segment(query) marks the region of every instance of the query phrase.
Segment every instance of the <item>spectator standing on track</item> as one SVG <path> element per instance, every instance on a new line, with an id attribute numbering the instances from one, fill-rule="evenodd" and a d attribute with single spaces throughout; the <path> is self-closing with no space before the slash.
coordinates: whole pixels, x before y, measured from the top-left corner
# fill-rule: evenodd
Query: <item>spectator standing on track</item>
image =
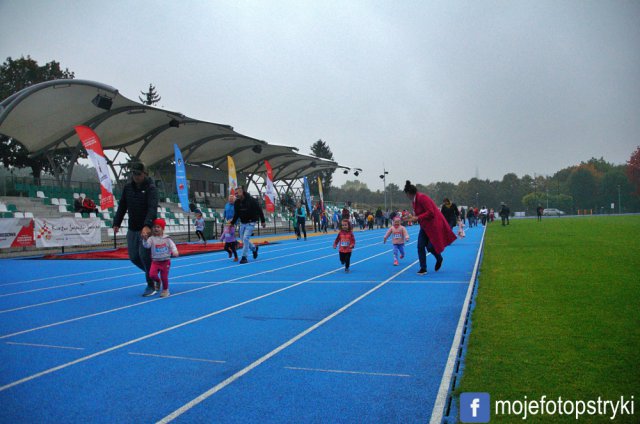
<path id="1" fill-rule="evenodd" d="M 350 220 L 351 216 L 350 212 L 346 204 L 345 205 L 342 210 L 341 215 L 342 220 L 346 219 L 349 220 Z M 341 224 L 338 225 L 341 227 Z"/>
<path id="2" fill-rule="evenodd" d="M 304 240 L 307 241 L 306 222 L 306 215 L 307 217 L 306 207 L 302 205 L 301 201 L 299 200 L 296 205 L 295 214 L 296 218 L 297 238 L 299 241 L 302 235 L 304 235 Z"/>
<path id="3" fill-rule="evenodd" d="M 288 216 L 290 223 L 292 226 L 298 240 L 300 238 L 300 234 L 299 229 L 297 224 L 296 209 L 293 205 L 289 207 L 289 212 Z"/>
<path id="4" fill-rule="evenodd" d="M 420 267 L 418 275 L 427 275 L 426 262 L 426 251 L 430 252 L 436 259 L 435 271 L 440 270 L 443 260 L 442 253 L 446 247 L 455 241 L 456 237 L 439 209 L 433 200 L 425 194 L 418 192 L 416 187 L 407 180 L 404 189 L 406 196 L 412 203 L 414 213 L 412 220 L 419 223 L 420 229 L 417 244 Z"/>
<path id="5" fill-rule="evenodd" d="M 508 206 L 503 202 L 501 204 L 501 208 L 499 212 L 500 218 L 501 216 L 502 226 L 509 225 L 509 218 L 510 210 Z"/>
<path id="6" fill-rule="evenodd" d="M 147 176 L 147 170 L 143 162 L 135 162 L 130 165 L 133 180 L 125 185 L 123 191 L 113 223 L 114 234 L 118 233 L 125 214 L 128 213 L 129 226 L 127 234 L 127 241 L 128 255 L 131 262 L 145 272 L 147 287 L 142 296 L 153 296 L 156 292 L 155 285 L 149 274 L 151 263 L 151 258 L 149 250 L 144 248 L 142 242 L 142 237 L 148 237 L 151 232 L 151 228 L 157 213 L 158 201 L 157 191 L 152 179 Z"/>
<path id="7" fill-rule="evenodd" d="M 473 206 L 470 206 L 468 210 L 467 208 L 467 219 L 469 222 L 469 228 L 474 227 L 477 225 L 476 222 L 476 215 L 473 210 Z"/>
<path id="8" fill-rule="evenodd" d="M 326 233 L 328 232 L 328 220 L 327 213 L 324 211 L 321 212 L 320 221 L 320 231 Z"/>
<path id="9" fill-rule="evenodd" d="M 341 218 L 341 214 L 337 207 L 335 207 L 332 222 L 332 227 L 334 231 L 339 231 L 340 227 Z"/>
<path id="10" fill-rule="evenodd" d="M 486 206 L 482 206 L 482 207 L 479 212 L 479 214 L 480 220 L 482 225 L 485 226 L 487 225 L 488 213 L 488 208 L 487 210 Z"/>
<path id="11" fill-rule="evenodd" d="M 393 256 L 394 258 L 393 265 L 396 266 L 399 264 L 398 259 L 403 259 L 405 255 L 404 246 L 405 242 L 409 242 L 409 236 L 407 231 L 405 227 L 401 225 L 401 221 L 399 217 L 393 220 L 393 225 L 388 230 L 385 235 L 383 239 L 383 243 L 386 243 L 388 237 L 391 237 L 392 242 L 393 246 Z"/>
<path id="12" fill-rule="evenodd" d="M 224 209 L 224 215 L 223 217 L 225 222 L 231 221 L 233 219 L 235 212 L 234 204 L 236 200 L 236 198 L 234 195 L 230 195 Z"/>
<path id="13" fill-rule="evenodd" d="M 321 211 L 320 206 L 319 204 L 314 207 L 313 208 L 311 215 L 312 221 L 313 221 L 314 233 L 320 231 L 320 213 Z"/>
<path id="14" fill-rule="evenodd" d="M 156 292 L 160 287 L 160 283 L 162 283 L 162 289 L 160 297 L 169 297 L 169 272 L 171 263 L 170 258 L 180 256 L 175 244 L 172 239 L 164 235 L 164 231 L 166 224 L 164 219 L 158 218 L 153 221 L 152 236 L 143 235 L 143 247 L 150 250 L 151 259 L 152 261 L 149 273 L 150 277 L 154 282 Z"/>
<path id="15" fill-rule="evenodd" d="M 340 261 L 345 267 L 345 272 L 350 273 L 350 261 L 352 252 L 355 246 L 355 238 L 350 221 L 346 219 L 342 221 L 341 226 L 342 230 L 338 234 L 333 244 L 334 249 L 339 246 L 339 255 Z"/>
<path id="16" fill-rule="evenodd" d="M 255 225 L 259 220 L 263 228 L 267 225 L 265 219 L 262 209 L 256 200 L 250 194 L 246 192 L 243 186 L 237 188 L 236 200 L 234 204 L 234 215 L 230 223 L 234 226 L 239 219 L 240 221 L 240 229 L 239 234 L 243 244 L 242 257 L 239 263 L 243 264 L 247 263 L 247 254 L 250 249 L 255 260 L 258 256 L 258 247 L 251 243 L 250 238 L 252 236 Z"/>
<path id="17" fill-rule="evenodd" d="M 444 198 L 442 208 L 441 206 L 441 211 L 447 221 L 452 229 L 456 226 L 459 218 L 459 212 L 458 208 L 456 204 L 451 202 L 449 198 Z"/>
<path id="18" fill-rule="evenodd" d="M 205 222 L 203 218 L 202 213 L 198 211 L 197 213 L 196 211 L 196 216 L 194 221 L 195 231 L 198 238 L 198 240 L 202 240 L 204 243 L 204 245 L 206 248 L 207 242 L 203 232 L 205 227 Z"/>
<path id="19" fill-rule="evenodd" d="M 234 257 L 233 261 L 236 262 L 238 261 L 237 246 L 237 240 L 235 234 L 235 226 L 229 220 L 224 227 L 224 229 L 220 239 L 224 244 L 223 250 L 227 252 L 229 258 Z"/>
<path id="20" fill-rule="evenodd" d="M 383 227 L 384 221 L 384 215 L 382 211 L 381 207 L 378 207 L 375 213 L 375 222 L 377 226 L 378 229 L 381 229 Z"/>

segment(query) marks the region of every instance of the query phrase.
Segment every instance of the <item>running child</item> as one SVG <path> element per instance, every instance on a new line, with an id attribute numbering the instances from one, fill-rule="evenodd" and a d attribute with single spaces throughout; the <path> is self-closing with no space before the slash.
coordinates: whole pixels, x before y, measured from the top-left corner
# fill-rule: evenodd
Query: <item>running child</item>
<path id="1" fill-rule="evenodd" d="M 204 220 L 201 212 L 196 212 L 196 217 L 194 221 L 194 224 L 196 231 L 195 231 L 198 238 L 198 240 L 202 240 L 204 243 L 204 245 L 206 248 L 207 242 L 203 232 L 205 227 L 205 222 Z"/>
<path id="2" fill-rule="evenodd" d="M 235 227 L 229 220 L 224 227 L 224 229 L 220 239 L 224 244 L 224 248 L 223 250 L 227 252 L 229 258 L 234 257 L 233 261 L 236 262 L 238 261 L 237 246 L 237 240 L 235 236 Z"/>
<path id="3" fill-rule="evenodd" d="M 143 236 L 143 244 L 144 248 L 151 249 L 151 259 L 152 261 L 149 273 L 150 278 L 155 282 L 156 290 L 158 290 L 161 282 L 162 284 L 162 290 L 159 296 L 164 298 L 169 296 L 169 280 L 170 258 L 179 256 L 178 250 L 174 242 L 169 237 L 164 235 L 164 231 L 166 224 L 164 219 L 158 218 L 153 221 L 152 236 Z"/>
<path id="4" fill-rule="evenodd" d="M 463 238 L 465 237 L 465 233 L 464 228 L 465 227 L 464 220 L 460 218 L 458 220 L 458 237 Z"/>
<path id="5" fill-rule="evenodd" d="M 338 234 L 333 244 L 334 249 L 339 245 L 339 256 L 341 264 L 345 265 L 345 273 L 351 272 L 349 271 L 351 255 L 352 251 L 355 246 L 355 237 L 353 233 L 351 225 L 348 219 L 344 219 L 341 224 L 342 230 Z"/>
<path id="6" fill-rule="evenodd" d="M 383 239 L 383 243 L 386 243 L 387 238 L 391 237 L 392 241 L 393 249 L 393 256 L 394 258 L 393 265 L 396 266 L 399 264 L 398 259 L 403 259 L 405 254 L 404 249 L 404 243 L 409 241 L 409 236 L 407 231 L 405 227 L 401 225 L 401 221 L 400 217 L 394 217 L 393 224 L 386 233 Z"/>

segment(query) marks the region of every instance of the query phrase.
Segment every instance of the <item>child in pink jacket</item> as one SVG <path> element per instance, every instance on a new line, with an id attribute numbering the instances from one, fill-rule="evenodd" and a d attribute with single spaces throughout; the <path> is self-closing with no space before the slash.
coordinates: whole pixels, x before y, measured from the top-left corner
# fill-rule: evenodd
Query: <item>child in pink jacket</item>
<path id="1" fill-rule="evenodd" d="M 382 242 L 386 244 L 387 238 L 391 237 L 392 241 L 393 249 L 393 255 L 394 259 L 393 264 L 395 266 L 399 265 L 398 260 L 404 258 L 405 253 L 404 250 L 404 243 L 409 241 L 409 236 L 407 231 L 405 227 L 401 225 L 401 219 L 398 217 L 393 219 L 393 225 L 389 229 L 385 235 Z"/>
<path id="2" fill-rule="evenodd" d="M 166 223 L 164 219 L 158 218 L 153 221 L 152 234 L 149 238 L 143 238 L 143 246 L 148 249 L 151 249 L 151 255 L 152 263 L 149 272 L 150 277 L 156 284 L 156 291 L 158 290 L 160 282 L 162 283 L 162 290 L 160 297 L 169 297 L 169 282 L 168 278 L 170 266 L 172 256 L 179 256 L 178 250 L 175 244 L 169 237 L 164 235 L 164 231 Z"/>

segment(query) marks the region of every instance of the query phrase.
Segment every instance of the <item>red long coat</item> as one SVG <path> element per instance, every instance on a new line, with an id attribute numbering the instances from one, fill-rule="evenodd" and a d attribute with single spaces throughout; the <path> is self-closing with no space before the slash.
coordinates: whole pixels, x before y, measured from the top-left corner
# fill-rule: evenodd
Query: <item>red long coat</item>
<path id="1" fill-rule="evenodd" d="M 412 204 L 414 213 L 417 218 L 421 228 L 425 232 L 437 253 L 441 253 L 446 247 L 456 240 L 456 237 L 447 221 L 434 201 L 427 195 L 418 192 Z"/>

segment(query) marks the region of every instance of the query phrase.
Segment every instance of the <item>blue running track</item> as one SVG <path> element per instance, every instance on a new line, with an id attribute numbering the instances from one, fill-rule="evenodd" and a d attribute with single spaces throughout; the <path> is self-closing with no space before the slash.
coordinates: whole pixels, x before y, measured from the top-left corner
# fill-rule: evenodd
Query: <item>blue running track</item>
<path id="1" fill-rule="evenodd" d="M 125 422 L 228 423 L 430 422 L 476 263 L 483 235 L 482 227 L 468 229 L 466 239 L 459 239 L 445 251 L 443 269 L 434 273 L 434 259 L 429 256 L 427 276 L 417 276 L 417 227 L 408 227 L 411 238 L 400 266 L 393 266 L 391 243 L 382 244 L 383 230 L 357 232 L 350 274 L 344 272 L 332 243 L 336 233 L 311 237 L 307 241 L 287 240 L 261 247 L 259 257 L 242 266 L 229 260 L 224 252 L 176 258 L 172 262 L 169 299 L 140 297 L 144 287 L 140 271 L 128 261 L 0 260 L 0 423 L 118 423 Z"/>

